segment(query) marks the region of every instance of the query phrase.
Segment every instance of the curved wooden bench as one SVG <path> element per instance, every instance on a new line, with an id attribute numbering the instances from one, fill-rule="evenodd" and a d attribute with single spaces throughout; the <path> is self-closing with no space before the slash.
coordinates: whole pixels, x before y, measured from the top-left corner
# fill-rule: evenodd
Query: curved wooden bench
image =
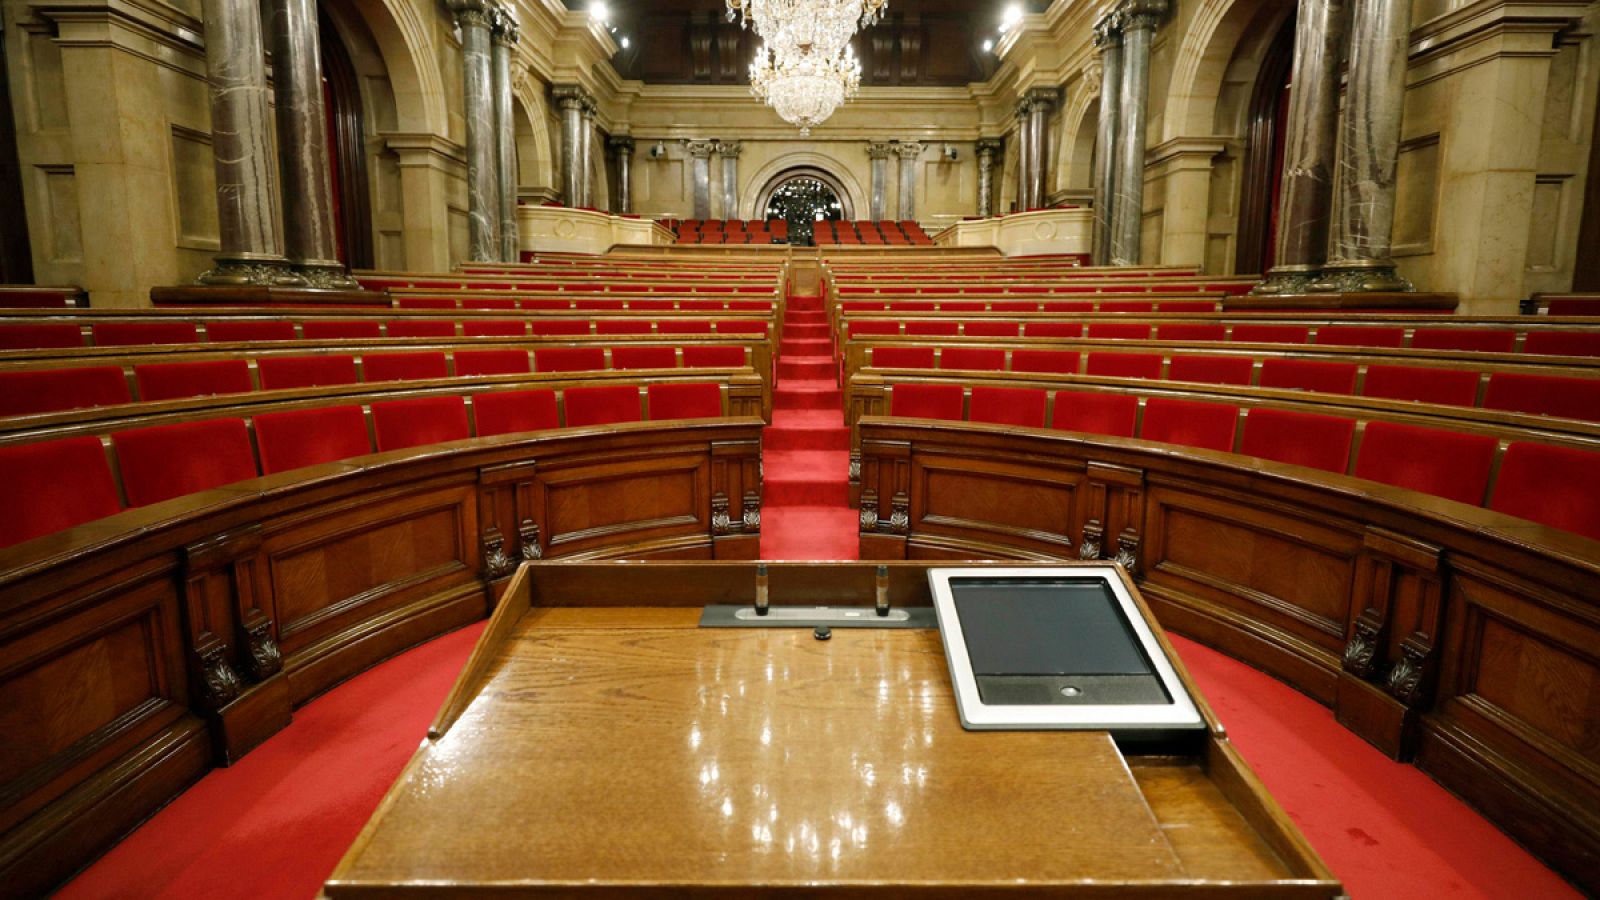
<path id="1" fill-rule="evenodd" d="M 463 441 L 362 457 L 238 483 L 138 509 L 0 551 L 0 709 L 5 710 L 7 753 L 0 777 L 0 879 L 19 895 L 43 893 L 101 852 L 211 767 L 231 762 L 290 721 L 294 708 L 332 685 L 407 647 L 486 616 L 497 586 L 519 558 L 750 558 L 756 554 L 760 519 L 738 506 L 747 489 L 758 490 L 760 420 L 736 419 L 609 426 Z"/>
<path id="2" fill-rule="evenodd" d="M 862 421 L 862 481 L 877 499 L 862 510 L 861 558 L 1121 558 L 1135 573 L 1161 623 L 1269 672 L 1332 707 L 1341 722 L 1398 759 L 1411 760 L 1588 891 L 1600 888 L 1600 780 L 1594 736 L 1600 726 L 1600 637 L 1600 543 L 1496 512 L 1333 473 L 1167 444 L 1042 431 L 871 417 Z"/>

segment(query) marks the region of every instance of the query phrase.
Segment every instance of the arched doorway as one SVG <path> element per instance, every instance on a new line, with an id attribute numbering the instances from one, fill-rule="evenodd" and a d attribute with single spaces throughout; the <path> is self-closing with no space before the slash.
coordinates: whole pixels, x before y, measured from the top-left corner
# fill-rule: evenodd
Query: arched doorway
<path id="1" fill-rule="evenodd" d="M 357 69 L 343 40 L 325 13 L 319 20 L 321 59 L 324 76 L 324 95 L 336 224 L 337 249 L 340 260 L 352 268 L 372 268 L 374 264 L 372 220 L 367 163 L 366 122 Z"/>
<path id="2" fill-rule="evenodd" d="M 840 183 L 831 175 L 819 169 L 804 167 L 785 171 L 771 179 L 763 191 L 755 208 L 764 219 L 784 219 L 788 224 L 789 244 L 807 246 L 814 245 L 813 228 L 815 221 L 851 219 L 854 215 L 848 194 Z"/>
<path id="3" fill-rule="evenodd" d="M 1294 44 L 1295 17 L 1291 15 L 1283 24 L 1261 63 L 1246 122 L 1244 165 L 1235 272 L 1243 274 L 1264 273 L 1275 264 L 1275 242 L 1283 167 Z"/>

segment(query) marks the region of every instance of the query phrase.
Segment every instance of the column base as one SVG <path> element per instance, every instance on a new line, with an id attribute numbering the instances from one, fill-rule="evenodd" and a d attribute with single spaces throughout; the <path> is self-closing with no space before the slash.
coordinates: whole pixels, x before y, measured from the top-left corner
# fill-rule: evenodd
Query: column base
<path id="1" fill-rule="evenodd" d="M 1265 279 L 1251 290 L 1249 294 L 1258 296 L 1299 295 L 1310 293 L 1313 284 L 1323 277 L 1323 271 L 1320 267 L 1302 266 L 1273 267 L 1267 272 Z"/>
<path id="2" fill-rule="evenodd" d="M 294 270 L 285 259 L 271 257 L 217 257 L 213 268 L 200 275 L 196 280 L 197 284 L 209 286 L 296 287 L 306 287 L 309 283 L 305 277 Z"/>
<path id="3" fill-rule="evenodd" d="M 1390 261 L 1378 262 L 1336 263 L 1328 265 L 1323 271 L 1321 277 L 1311 284 L 1309 290 L 1313 293 L 1390 293 L 1415 291 L 1414 287 L 1406 280 L 1398 275 L 1395 265 Z"/>
<path id="4" fill-rule="evenodd" d="M 360 290 L 359 283 L 340 262 L 315 261 L 295 264 L 295 270 L 304 280 L 307 287 L 323 290 Z"/>

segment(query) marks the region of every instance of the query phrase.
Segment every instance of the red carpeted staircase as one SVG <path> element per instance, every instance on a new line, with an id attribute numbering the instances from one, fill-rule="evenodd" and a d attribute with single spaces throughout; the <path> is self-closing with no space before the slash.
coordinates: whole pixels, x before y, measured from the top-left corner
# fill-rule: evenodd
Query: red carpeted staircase
<path id="1" fill-rule="evenodd" d="M 773 421 L 765 431 L 763 442 L 764 485 L 761 554 L 764 559 L 858 559 L 857 516 L 848 506 L 848 431 L 844 421 L 841 392 L 835 380 L 836 366 L 821 296 L 790 295 L 787 300 L 775 391 Z"/>

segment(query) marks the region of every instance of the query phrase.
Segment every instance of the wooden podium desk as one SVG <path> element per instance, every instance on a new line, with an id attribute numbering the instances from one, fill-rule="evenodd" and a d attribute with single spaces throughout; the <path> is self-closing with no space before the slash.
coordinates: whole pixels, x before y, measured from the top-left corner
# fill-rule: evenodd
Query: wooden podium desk
<path id="1" fill-rule="evenodd" d="M 1210 897 L 1338 897 L 1343 890 L 1237 755 L 1198 694 L 1194 694 L 1212 728 L 1184 755 L 1125 757 L 1106 733 L 963 731 L 940 639 L 936 630 L 834 629 L 831 640 L 817 640 L 810 629 L 697 628 L 703 604 L 752 602 L 754 563 L 553 563 L 525 564 L 513 581 L 425 741 L 325 885 L 327 897 L 542 896 L 905 896 L 961 898 L 1033 895 L 1167 897 L 1192 891 Z M 875 563 L 771 564 L 772 604 L 872 605 Z M 889 564 L 894 605 L 931 605 L 923 562 Z"/>

